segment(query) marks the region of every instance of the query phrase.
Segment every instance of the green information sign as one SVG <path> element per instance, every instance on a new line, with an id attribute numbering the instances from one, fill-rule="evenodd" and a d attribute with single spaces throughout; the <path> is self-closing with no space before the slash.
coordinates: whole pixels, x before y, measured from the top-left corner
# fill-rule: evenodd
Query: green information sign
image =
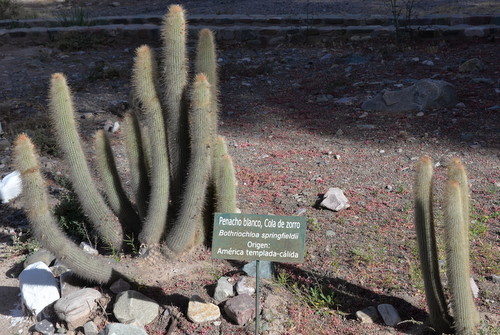
<path id="1" fill-rule="evenodd" d="M 282 216 L 228 213 L 216 213 L 213 232 L 212 253 L 212 258 L 222 259 L 245 260 L 260 260 L 293 263 L 302 263 L 304 259 L 305 236 L 306 226 L 306 217 L 292 216 Z"/>

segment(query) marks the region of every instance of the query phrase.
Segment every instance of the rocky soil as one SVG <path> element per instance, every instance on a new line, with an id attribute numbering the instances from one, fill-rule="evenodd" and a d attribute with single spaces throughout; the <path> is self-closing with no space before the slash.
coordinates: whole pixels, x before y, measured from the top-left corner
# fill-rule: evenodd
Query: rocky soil
<path id="1" fill-rule="evenodd" d="M 285 45 L 265 49 L 244 47 L 219 50 L 222 111 L 219 130 L 228 140 L 230 152 L 236 163 L 239 205 L 243 213 L 287 215 L 301 214 L 309 219 L 306 241 L 306 258 L 303 264 L 277 264 L 278 280 L 265 283 L 265 294 L 281 295 L 287 302 L 281 311 L 282 334 L 420 334 L 427 332 L 425 296 L 419 271 L 413 223 L 412 197 L 415 160 L 425 154 L 431 156 L 435 164 L 435 192 L 438 223 L 441 218 L 442 189 L 446 175 L 446 165 L 451 157 L 459 157 L 469 172 L 472 205 L 471 244 L 472 274 L 479 288 L 479 296 L 475 301 L 482 314 L 484 334 L 496 334 L 500 325 L 500 283 L 493 281 L 499 274 L 500 201 L 500 123 L 499 119 L 500 69 L 498 59 L 499 41 L 478 39 L 466 41 L 409 42 L 398 48 L 390 41 L 340 42 L 333 46 Z M 10 144 L 19 132 L 28 132 L 40 148 L 43 166 L 55 205 L 63 188 L 59 176 L 66 174 L 66 167 L 60 160 L 46 117 L 46 95 L 50 73 L 65 72 L 74 93 L 83 137 L 89 143 L 88 152 L 92 158 L 91 142 L 93 131 L 116 121 L 120 122 L 128 104 L 130 68 L 136 45 L 108 41 L 91 49 L 77 50 L 54 45 L 21 48 L 11 45 L 0 46 L 0 121 L 5 133 L 2 140 L 0 173 L 3 177 L 12 170 Z M 219 324 L 193 324 L 185 319 L 186 300 L 195 293 L 212 302 L 213 287 L 219 275 L 239 276 L 240 262 L 212 260 L 209 250 L 201 249 L 175 263 L 158 258 L 153 264 L 123 256 L 119 264 L 135 270 L 141 281 L 140 291 L 178 313 L 180 319 L 173 334 L 220 334 L 245 333 L 252 328 L 234 325 L 224 317 Z M 0 206 L 0 302 L 0 320 L 3 331 L 14 325 L 6 334 L 26 333 L 33 320 L 13 318 L 18 291 L 16 278 L 26 253 L 26 244 L 21 243 L 30 228 L 17 200 Z M 445 80 L 456 86 L 460 103 L 455 107 L 416 112 L 391 113 L 362 111 L 361 103 L 383 89 L 401 89 L 424 77 Z M 353 316 L 357 310 L 382 303 L 391 303 L 406 322 L 396 327 L 385 326 L 382 321 L 363 325 Z M 342 188 L 351 205 L 350 209 L 334 212 L 316 207 L 317 200 L 331 187 Z M 485 69 L 459 73 L 459 65 L 472 58 L 480 59 Z M 120 148 L 124 133 L 112 133 L 112 141 Z M 113 316 L 102 313 L 103 322 L 114 321 Z M 314 297 L 314 291 L 321 287 L 324 295 Z M 118 158 L 123 164 L 123 152 L 119 148 Z M 69 1 L 59 6 L 78 3 Z M 439 237 L 443 226 L 438 224 Z M 201 5 L 201 1 L 188 2 Z"/>

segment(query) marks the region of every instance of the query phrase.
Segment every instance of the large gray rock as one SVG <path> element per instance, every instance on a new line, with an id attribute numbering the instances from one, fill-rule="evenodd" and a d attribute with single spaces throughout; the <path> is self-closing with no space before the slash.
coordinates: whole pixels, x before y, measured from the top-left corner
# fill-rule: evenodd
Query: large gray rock
<path id="1" fill-rule="evenodd" d="M 113 309 L 113 313 L 117 319 L 119 321 L 123 323 L 138 323 L 142 325 L 145 325 L 153 321 L 159 315 L 159 305 L 153 300 L 134 290 L 128 290 L 118 294 Z"/>
<path id="2" fill-rule="evenodd" d="M 415 111 L 423 111 L 432 108 L 453 107 L 458 103 L 456 90 L 453 85 L 445 81 L 429 79 L 424 79 L 418 81 L 413 85 L 398 91 L 393 91 L 385 90 L 378 94 L 374 97 L 364 102 L 361 106 L 363 110 L 374 111 L 394 112 Z"/>
<path id="3" fill-rule="evenodd" d="M 225 300 L 230 297 L 234 296 L 234 283 L 231 278 L 227 277 L 222 277 L 218 279 L 214 294 L 214 298 L 217 302 L 221 302 Z"/>
<path id="4" fill-rule="evenodd" d="M 238 325 L 245 325 L 255 317 L 256 313 L 255 299 L 253 299 L 250 295 L 246 294 L 242 294 L 227 300 L 226 304 L 224 306 L 224 310 L 227 316 Z"/>
<path id="5" fill-rule="evenodd" d="M 95 289 L 89 288 L 85 288 L 74 292 L 73 292 L 59 299 L 54 305 L 54 310 L 59 318 L 67 323 L 67 324 L 70 329 L 74 329 L 84 325 L 88 320 L 90 314 L 97 304 L 95 300 L 101 297 L 101 293 Z"/>
<path id="6" fill-rule="evenodd" d="M 394 326 L 398 324 L 398 323 L 402 321 L 400 316 L 396 309 L 390 304 L 381 304 L 377 306 L 377 309 L 381 316 L 385 324 L 389 326 Z"/>
<path id="7" fill-rule="evenodd" d="M 191 298 L 188 304 L 187 316 L 189 320 L 195 323 L 200 323 L 214 321 L 218 319 L 221 315 L 220 310 L 218 306 L 214 304 L 205 302 L 201 297 L 195 295 L 191 297 Z"/>
<path id="8" fill-rule="evenodd" d="M 46 264 L 42 262 L 37 262 L 26 267 L 19 276 L 19 282 L 22 299 L 28 310 L 36 316 L 47 306 L 60 298 L 57 282 L 52 273 Z"/>
<path id="9" fill-rule="evenodd" d="M 111 323 L 106 326 L 100 333 L 99 331 L 99 335 L 147 335 L 147 333 L 144 329 L 134 325 L 128 324 L 115 323 Z"/>
<path id="10" fill-rule="evenodd" d="M 259 270 L 259 274 L 261 279 L 271 279 L 273 276 L 274 272 L 274 268 L 272 262 L 268 261 L 260 261 Z M 252 277 L 256 277 L 257 272 L 256 267 L 256 261 L 252 261 L 244 265 L 242 269 L 248 276 Z"/>
<path id="11" fill-rule="evenodd" d="M 340 188 L 330 188 L 324 195 L 322 201 L 320 202 L 320 206 L 334 211 L 339 211 L 350 207 L 348 200 Z"/>

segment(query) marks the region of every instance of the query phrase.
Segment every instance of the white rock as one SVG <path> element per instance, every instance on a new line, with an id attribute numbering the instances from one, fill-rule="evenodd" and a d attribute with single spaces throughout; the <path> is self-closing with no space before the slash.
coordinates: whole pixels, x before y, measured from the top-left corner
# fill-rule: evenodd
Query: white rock
<path id="1" fill-rule="evenodd" d="M 214 321 L 220 318 L 221 315 L 219 307 L 217 305 L 210 303 L 206 303 L 201 297 L 194 295 L 190 300 L 188 305 L 187 316 L 192 322 L 199 323 Z"/>
<path id="2" fill-rule="evenodd" d="M 479 289 L 474 279 L 471 276 L 470 280 L 470 284 L 472 292 L 474 298 L 478 298 L 479 296 Z"/>
<path id="3" fill-rule="evenodd" d="M 91 246 L 91 245 L 87 243 L 82 241 L 80 244 L 80 248 L 84 251 L 91 255 L 97 255 L 99 254 L 98 250 L 97 250 Z"/>
<path id="4" fill-rule="evenodd" d="M 243 277 L 241 277 L 237 283 L 236 286 L 236 290 L 239 295 L 244 294 L 252 295 L 255 293 L 255 289 L 256 283 L 255 278 Z"/>
<path id="5" fill-rule="evenodd" d="M 396 309 L 391 305 L 389 304 L 381 304 L 377 306 L 377 309 L 380 314 L 386 325 L 393 326 L 397 325 L 398 323 L 402 321 L 400 316 Z"/>
<path id="6" fill-rule="evenodd" d="M 320 206 L 336 211 L 342 210 L 350 207 L 348 200 L 345 196 L 343 192 L 340 188 L 330 188 L 324 196 L 322 202 L 321 200 Z"/>
<path id="7" fill-rule="evenodd" d="M 14 171 L 5 176 L 0 182 L 0 198 L 3 203 L 7 203 L 11 200 L 17 197 L 21 193 L 22 189 L 22 183 L 19 171 Z"/>
<path id="8" fill-rule="evenodd" d="M 37 262 L 26 267 L 19 276 L 21 294 L 23 302 L 30 312 L 36 316 L 47 306 L 60 298 L 57 282 L 48 266 L 42 262 Z"/>

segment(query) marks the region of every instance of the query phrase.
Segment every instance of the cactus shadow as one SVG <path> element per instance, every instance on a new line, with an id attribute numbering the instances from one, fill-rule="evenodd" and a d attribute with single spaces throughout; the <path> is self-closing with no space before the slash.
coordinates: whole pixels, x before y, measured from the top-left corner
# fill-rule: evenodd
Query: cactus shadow
<path id="1" fill-rule="evenodd" d="M 347 319 L 356 320 L 356 312 L 371 306 L 375 307 L 380 304 L 391 304 L 398 312 L 403 322 L 396 326 L 397 331 L 406 334 L 433 334 L 432 330 L 425 325 L 428 318 L 427 312 L 404 299 L 399 297 L 377 293 L 369 289 L 337 277 L 329 277 L 316 274 L 297 267 L 291 264 L 275 263 L 276 270 L 290 274 L 291 278 L 300 278 L 299 286 L 303 284 L 305 289 L 321 287 L 326 288 L 332 293 L 338 310 L 345 315 Z M 373 323 L 385 326 L 384 321 L 380 318 Z"/>

